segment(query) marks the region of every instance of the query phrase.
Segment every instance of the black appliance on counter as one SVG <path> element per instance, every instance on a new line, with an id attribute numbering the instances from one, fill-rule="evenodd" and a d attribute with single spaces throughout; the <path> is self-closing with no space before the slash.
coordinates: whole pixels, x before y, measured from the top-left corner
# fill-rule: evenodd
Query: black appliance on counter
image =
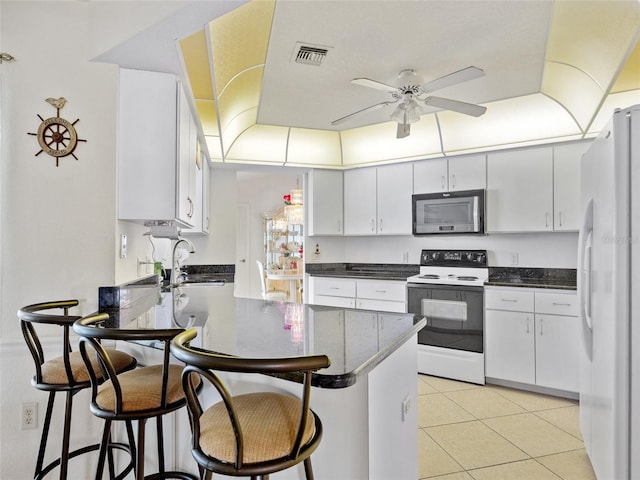
<path id="1" fill-rule="evenodd" d="M 426 316 L 427 324 L 418 334 L 418 372 L 481 384 L 485 384 L 484 361 L 484 284 L 488 277 L 487 254 L 486 250 L 422 250 L 420 258 L 420 274 L 407 278 L 408 302 L 408 311 Z"/>

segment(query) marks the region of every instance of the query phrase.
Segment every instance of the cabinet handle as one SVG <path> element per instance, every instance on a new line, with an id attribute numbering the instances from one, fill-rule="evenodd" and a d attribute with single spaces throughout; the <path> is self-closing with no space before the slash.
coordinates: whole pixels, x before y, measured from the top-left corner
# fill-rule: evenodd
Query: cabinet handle
<path id="1" fill-rule="evenodd" d="M 383 221 L 381 218 L 379 221 L 379 231 L 382 232 L 383 228 Z"/>
<path id="2" fill-rule="evenodd" d="M 445 190 L 446 186 L 446 178 L 444 175 L 441 177 L 441 181 L 442 189 Z"/>
<path id="3" fill-rule="evenodd" d="M 452 189 L 455 189 L 456 185 L 456 177 L 454 173 L 452 176 Z"/>
<path id="4" fill-rule="evenodd" d="M 530 319 L 531 318 L 527 317 L 526 328 L 526 333 L 529 334 L 530 332 Z"/>
<path id="5" fill-rule="evenodd" d="M 540 318 L 540 336 L 544 335 L 543 334 L 543 318 Z"/>
<path id="6" fill-rule="evenodd" d="M 549 227 L 549 214 L 547 211 L 545 214 L 545 227 Z"/>
<path id="7" fill-rule="evenodd" d="M 374 232 L 375 232 L 375 221 L 373 218 L 371 221 L 371 231 Z"/>
<path id="8" fill-rule="evenodd" d="M 568 307 L 572 305 L 569 303 L 563 303 L 553 302 L 552 305 L 557 306 L 564 306 Z"/>
<path id="9" fill-rule="evenodd" d="M 376 290 L 376 293 L 386 293 L 386 290 Z"/>
<path id="10" fill-rule="evenodd" d="M 339 219 L 337 222 L 337 232 L 340 233 L 341 231 L 341 222 Z"/>
<path id="11" fill-rule="evenodd" d="M 561 210 L 558 214 L 559 218 L 559 226 L 562 227 L 562 214 Z"/>
<path id="12" fill-rule="evenodd" d="M 187 197 L 188 206 L 187 215 L 190 219 L 192 216 L 194 211 L 194 207 L 193 202 L 190 197 Z"/>
<path id="13" fill-rule="evenodd" d="M 506 299 L 502 298 L 501 301 L 503 302 L 507 302 L 516 303 L 519 301 L 516 299 Z"/>

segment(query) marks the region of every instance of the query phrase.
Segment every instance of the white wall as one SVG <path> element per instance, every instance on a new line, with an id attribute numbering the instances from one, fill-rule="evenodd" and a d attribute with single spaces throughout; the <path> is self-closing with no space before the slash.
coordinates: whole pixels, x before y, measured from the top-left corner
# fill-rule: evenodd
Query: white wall
<path id="1" fill-rule="evenodd" d="M 0 389 L 0 449 L 0 479 L 15 480 L 32 477 L 39 430 L 20 430 L 19 422 L 21 402 L 39 402 L 40 423 L 43 419 L 46 395 L 30 387 L 33 365 L 20 334 L 16 311 L 25 304 L 53 299 L 79 298 L 82 306 L 77 313 L 90 313 L 97 308 L 97 286 L 113 284 L 115 277 L 114 252 L 116 225 L 116 67 L 87 62 L 87 2 L 19 2 L 3 1 L 0 30 L 2 48 L 16 58 L 15 62 L 2 64 L 1 128 L 2 144 L 1 254 Z M 57 168 L 55 159 L 45 154 L 35 155 L 40 149 L 35 137 L 26 134 L 37 131 L 41 119 L 55 116 L 56 110 L 44 100 L 63 96 L 69 100 L 59 114 L 72 122 L 78 119 L 76 127 L 80 141 L 75 152 L 77 160 L 70 156 L 61 159 Z M 74 435 L 81 441 L 96 432 L 99 424 L 87 410 L 85 397 L 77 396 Z M 55 426 L 51 433 L 54 439 L 61 434 Z M 89 478 L 85 474 L 77 473 L 77 478 Z"/>

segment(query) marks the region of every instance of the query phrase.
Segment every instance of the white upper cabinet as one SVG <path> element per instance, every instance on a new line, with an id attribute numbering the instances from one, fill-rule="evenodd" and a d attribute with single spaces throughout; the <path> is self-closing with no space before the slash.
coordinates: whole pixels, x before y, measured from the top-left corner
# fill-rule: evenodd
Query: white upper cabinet
<path id="1" fill-rule="evenodd" d="M 581 216 L 580 207 L 580 166 L 582 156 L 591 145 L 591 141 L 554 146 L 554 187 L 553 191 L 554 199 L 554 230 L 565 231 L 578 231 Z"/>
<path id="2" fill-rule="evenodd" d="M 553 231 L 553 147 L 538 147 L 529 149 L 495 152 L 489 153 L 487 159 L 487 172 L 486 219 L 488 232 L 512 232 Z"/>
<path id="3" fill-rule="evenodd" d="M 314 169 L 308 175 L 308 200 L 307 221 L 308 235 L 312 236 L 319 235 L 343 235 L 343 172 L 338 170 L 330 170 Z"/>
<path id="4" fill-rule="evenodd" d="M 192 116 L 186 95 L 181 87 L 178 87 L 178 104 L 179 118 L 178 127 L 179 133 L 178 182 L 178 195 L 177 200 L 178 218 L 195 227 L 201 228 L 201 222 L 196 215 L 196 208 L 195 204 L 196 192 L 196 177 L 200 172 L 197 168 L 196 162 L 197 150 L 197 133 L 195 121 Z M 201 215 L 201 206 L 197 209 Z"/>
<path id="5" fill-rule="evenodd" d="M 119 219 L 142 223 L 154 221 L 174 222 L 184 227 L 192 227 L 195 190 L 195 156 L 196 128 L 185 97 L 175 75 L 163 73 L 120 69 L 119 99 L 118 173 L 119 205 Z"/>
<path id="6" fill-rule="evenodd" d="M 413 172 L 411 164 L 407 163 L 377 167 L 377 210 L 378 226 L 377 233 L 383 235 L 394 235 L 403 234 L 412 235 L 411 201 Z"/>
<path id="7" fill-rule="evenodd" d="M 411 235 L 411 199 L 413 179 L 412 164 L 406 163 L 379 167 L 348 170 L 344 172 L 344 229 L 345 235 Z"/>
<path id="8" fill-rule="evenodd" d="M 413 193 L 431 193 L 443 191 L 458 191 L 480 189 L 486 188 L 486 154 L 432 159 L 414 163 L 414 172 Z"/>
<path id="9" fill-rule="evenodd" d="M 377 233 L 376 178 L 376 168 L 362 168 L 344 171 L 344 233 L 347 235 L 374 235 Z"/>

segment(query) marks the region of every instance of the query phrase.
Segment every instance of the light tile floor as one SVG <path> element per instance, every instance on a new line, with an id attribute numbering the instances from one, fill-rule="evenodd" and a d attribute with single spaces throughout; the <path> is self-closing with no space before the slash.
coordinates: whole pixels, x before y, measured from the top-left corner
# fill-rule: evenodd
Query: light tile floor
<path id="1" fill-rule="evenodd" d="M 579 431 L 578 402 L 571 400 L 492 385 L 482 386 L 418 374 L 419 478 L 434 480 L 595 480 Z"/>

